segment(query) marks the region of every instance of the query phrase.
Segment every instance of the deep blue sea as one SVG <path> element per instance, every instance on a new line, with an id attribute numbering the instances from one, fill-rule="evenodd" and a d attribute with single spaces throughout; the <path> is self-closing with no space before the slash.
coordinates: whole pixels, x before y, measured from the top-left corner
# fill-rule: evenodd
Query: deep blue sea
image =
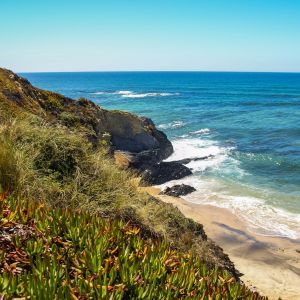
<path id="1" fill-rule="evenodd" d="M 21 74 L 38 87 L 58 92 L 72 98 L 87 97 L 105 109 L 121 109 L 152 118 L 158 128 L 164 131 L 173 143 L 175 151 L 170 160 L 212 155 L 211 159 L 191 162 L 188 166 L 193 169 L 193 175 L 180 181 L 193 186 L 198 190 L 184 198 L 189 201 L 202 204 L 209 204 L 229 209 L 247 222 L 249 229 L 261 234 L 282 236 L 295 239 L 300 237 L 300 74 L 278 73 L 242 73 L 208 72 L 92 72 L 90 73 L 31 73 Z"/>

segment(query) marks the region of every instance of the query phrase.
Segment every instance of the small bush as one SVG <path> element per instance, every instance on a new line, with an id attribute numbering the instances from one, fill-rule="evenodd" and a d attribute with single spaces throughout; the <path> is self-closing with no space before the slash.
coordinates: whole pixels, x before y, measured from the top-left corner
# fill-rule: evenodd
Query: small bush
<path id="1" fill-rule="evenodd" d="M 20 174 L 18 169 L 15 155 L 14 150 L 10 143 L 7 141 L 2 140 L 4 139 L 0 139 L 1 146 L 0 147 L 0 192 L 4 192 L 13 191 L 17 188 Z"/>
<path id="2" fill-rule="evenodd" d="M 63 111 L 59 116 L 59 118 L 65 126 L 70 127 L 75 126 L 80 123 L 80 118 L 76 116 L 75 115 L 68 112 Z"/>
<path id="3" fill-rule="evenodd" d="M 69 177 L 74 176 L 76 170 L 79 166 L 80 161 L 86 159 L 84 148 L 78 139 L 71 138 L 67 139 L 63 136 L 57 136 L 55 137 L 49 136 L 45 138 L 40 146 L 38 155 L 34 158 L 34 162 L 36 169 L 42 172 L 47 175 L 51 175 L 55 177 L 59 180 Z"/>

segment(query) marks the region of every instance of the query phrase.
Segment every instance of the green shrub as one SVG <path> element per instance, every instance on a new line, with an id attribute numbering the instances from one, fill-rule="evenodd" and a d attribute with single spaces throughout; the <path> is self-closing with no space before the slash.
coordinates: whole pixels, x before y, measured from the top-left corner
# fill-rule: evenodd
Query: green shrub
<path id="1" fill-rule="evenodd" d="M 64 107 L 62 99 L 63 97 L 60 95 L 52 92 L 46 91 L 43 93 L 48 97 L 44 100 L 43 104 L 47 110 L 53 111 L 51 110 L 58 111 L 62 111 Z"/>
<path id="2" fill-rule="evenodd" d="M 79 117 L 75 116 L 75 115 L 68 112 L 63 111 L 59 116 L 59 118 L 65 126 L 72 127 L 72 126 L 76 126 L 80 121 Z"/>
<path id="3" fill-rule="evenodd" d="M 79 166 L 80 160 L 86 160 L 86 153 L 83 148 L 80 140 L 76 139 L 73 135 L 66 139 L 65 136 L 59 135 L 54 137 L 50 135 L 44 138 L 42 144 L 38 146 L 40 146 L 38 155 L 34 158 L 34 162 L 36 169 L 48 175 L 56 176 L 58 180 L 62 180 L 65 178 L 74 176 L 76 170 Z"/>

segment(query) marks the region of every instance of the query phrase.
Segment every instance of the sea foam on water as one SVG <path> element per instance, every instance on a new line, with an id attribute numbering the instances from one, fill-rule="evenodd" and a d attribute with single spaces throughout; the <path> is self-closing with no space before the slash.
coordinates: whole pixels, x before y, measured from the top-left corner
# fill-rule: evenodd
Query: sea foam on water
<path id="1" fill-rule="evenodd" d="M 249 192 L 245 186 L 240 185 L 236 182 L 233 184 L 238 185 L 231 189 L 230 184 L 224 181 L 222 177 L 226 178 L 226 174 L 230 174 L 234 173 L 238 176 L 244 176 L 248 173 L 239 167 L 240 162 L 231 157 L 230 152 L 234 150 L 234 147 L 222 147 L 216 141 L 198 138 L 181 138 L 173 141 L 174 153 L 165 161 L 173 161 L 185 159 L 196 159 L 185 165 L 192 170 L 193 174 L 185 178 L 167 183 L 159 187 L 162 188 L 176 184 L 187 184 L 195 187 L 197 191 L 182 197 L 186 200 L 194 203 L 215 206 L 228 209 L 240 218 L 246 222 L 249 230 L 261 235 L 278 236 L 294 239 L 300 238 L 300 215 L 289 212 L 283 209 L 274 207 L 268 204 L 264 199 L 248 196 Z M 207 176 L 207 172 L 218 174 L 220 178 L 216 176 Z M 200 130 L 196 132 L 204 132 Z M 196 158 L 204 158 L 199 160 Z"/>

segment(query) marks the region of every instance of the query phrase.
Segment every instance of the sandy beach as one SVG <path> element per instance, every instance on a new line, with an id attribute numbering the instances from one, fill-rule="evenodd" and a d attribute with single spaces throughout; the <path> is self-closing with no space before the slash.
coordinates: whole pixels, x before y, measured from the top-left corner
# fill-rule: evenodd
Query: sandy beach
<path id="1" fill-rule="evenodd" d="M 188 202 L 183 199 L 163 195 L 159 195 L 160 189 L 153 187 L 141 188 L 165 202 L 171 203 L 179 208 L 184 215 L 204 225 L 204 229 L 210 239 L 214 240 L 217 244 L 223 248 L 240 272 L 244 274 L 241 278 L 247 285 L 255 289 L 270 299 L 300 299 L 300 241 L 277 237 L 262 236 L 249 231 L 246 225 L 239 217 L 232 214 L 229 210 L 207 205 L 201 205 Z"/>

